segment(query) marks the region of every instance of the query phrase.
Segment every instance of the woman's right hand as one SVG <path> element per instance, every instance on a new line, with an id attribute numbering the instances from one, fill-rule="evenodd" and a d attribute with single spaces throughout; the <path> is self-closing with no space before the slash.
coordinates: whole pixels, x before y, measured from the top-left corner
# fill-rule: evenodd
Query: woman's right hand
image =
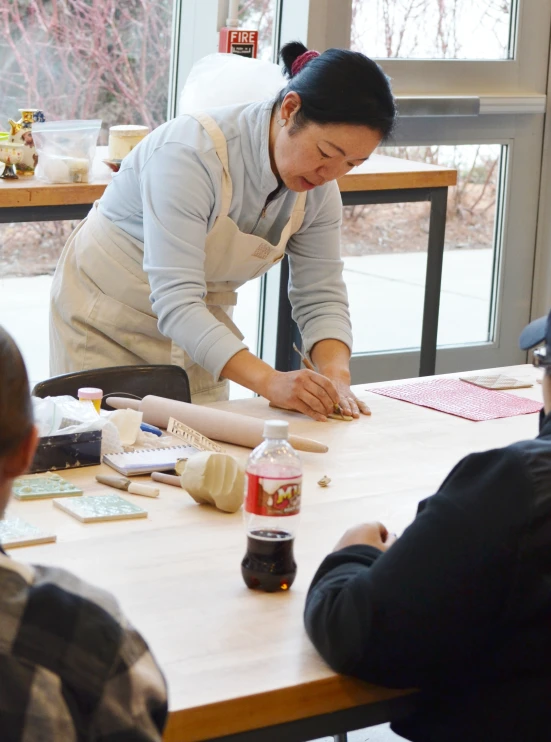
<path id="1" fill-rule="evenodd" d="M 262 395 L 270 401 L 271 405 L 279 408 L 298 411 L 307 415 L 318 421 L 327 421 L 327 415 L 333 412 L 335 404 L 339 402 L 339 395 L 333 383 L 327 377 L 310 370 L 305 369 L 296 371 L 284 372 L 275 371 L 268 377 Z"/>

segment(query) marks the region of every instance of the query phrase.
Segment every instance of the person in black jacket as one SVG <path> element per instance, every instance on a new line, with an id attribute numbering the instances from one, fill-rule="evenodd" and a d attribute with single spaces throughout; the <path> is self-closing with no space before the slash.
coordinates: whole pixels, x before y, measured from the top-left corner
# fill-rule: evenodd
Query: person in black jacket
<path id="1" fill-rule="evenodd" d="M 380 523 L 370 523 L 350 528 L 318 569 L 308 593 L 305 611 L 305 627 L 315 647 L 334 670 L 388 687 L 421 689 L 414 713 L 390 725 L 395 733 L 418 742 L 550 742 L 551 730 L 551 313 L 525 327 L 519 342 L 525 351 L 545 341 L 545 346 L 534 350 L 534 363 L 546 369 L 543 381 L 544 406 L 537 439 L 467 456 L 455 466 L 436 494 L 420 503 L 415 520 L 398 540 Z"/>

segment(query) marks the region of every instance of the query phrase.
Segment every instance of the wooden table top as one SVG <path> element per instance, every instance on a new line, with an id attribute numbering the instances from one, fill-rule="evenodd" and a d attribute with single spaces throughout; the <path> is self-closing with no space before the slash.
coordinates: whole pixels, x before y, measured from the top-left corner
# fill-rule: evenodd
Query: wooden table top
<path id="1" fill-rule="evenodd" d="M 457 171 L 453 169 L 421 163 L 403 159 L 375 154 L 367 161 L 359 167 L 354 169 L 338 181 L 340 190 L 344 192 L 368 190 L 372 191 L 394 189 L 454 186 L 457 180 Z M 110 174 L 104 174 L 101 178 L 89 184 L 51 184 L 40 181 L 34 177 L 21 177 L 16 180 L 0 180 L 0 208 L 36 206 L 53 206 L 91 203 L 100 198 L 111 179 Z M 100 152 L 97 158 L 100 162 L 106 155 L 106 148 L 98 148 Z"/>
<path id="2" fill-rule="evenodd" d="M 537 435 L 538 415 L 534 414 L 478 423 L 369 393 L 369 384 L 355 386 L 356 393 L 370 405 L 373 415 L 350 423 L 335 421 L 319 424 L 299 414 L 276 412 L 261 398 L 222 403 L 216 406 L 262 418 L 283 417 L 289 420 L 292 432 L 323 440 L 330 446 L 327 454 L 301 453 L 304 469 L 304 489 L 301 522 L 294 550 L 299 571 L 291 591 L 280 595 L 251 592 L 242 583 L 240 564 L 246 543 L 241 513 L 230 515 L 197 504 L 182 490 L 162 485 L 158 500 L 124 495 L 148 510 L 148 519 L 91 524 L 82 524 L 55 508 L 50 501 L 12 502 L 7 511 L 58 535 L 58 543 L 11 550 L 12 555 L 20 560 L 62 566 L 113 592 L 134 624 L 143 632 L 165 672 L 169 684 L 171 714 L 165 738 L 169 742 L 183 739 L 192 742 L 348 708 L 401 694 L 334 674 L 317 655 L 303 630 L 302 615 L 306 592 L 316 568 L 347 527 L 362 521 L 381 520 L 392 532 L 401 533 L 414 517 L 418 501 L 434 492 L 455 463 L 467 453 L 500 446 Z M 99 466 L 63 472 L 64 477 L 82 485 L 87 493 L 113 493 L 93 480 Z M 528 365 L 508 368 L 506 373 L 535 381 L 541 372 Z M 541 384 L 510 393 L 541 400 Z M 227 445 L 227 449 L 245 459 L 250 451 Z M 316 483 L 324 475 L 331 477 L 330 487 L 320 488 Z"/>

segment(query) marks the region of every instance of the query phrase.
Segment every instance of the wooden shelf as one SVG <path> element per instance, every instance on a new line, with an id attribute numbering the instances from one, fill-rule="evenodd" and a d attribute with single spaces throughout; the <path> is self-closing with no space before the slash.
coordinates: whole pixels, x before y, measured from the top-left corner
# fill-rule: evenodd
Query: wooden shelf
<path id="1" fill-rule="evenodd" d="M 402 159 L 379 155 L 373 155 L 367 162 L 355 169 L 338 181 L 341 192 L 367 191 L 454 186 L 457 181 L 457 170 Z M 50 184 L 40 181 L 34 177 L 21 177 L 17 180 L 0 180 L 0 208 L 39 206 L 60 206 L 92 203 L 100 198 L 111 179 L 110 174 L 91 183 L 85 184 Z M 107 156 L 104 151 L 101 156 Z"/>

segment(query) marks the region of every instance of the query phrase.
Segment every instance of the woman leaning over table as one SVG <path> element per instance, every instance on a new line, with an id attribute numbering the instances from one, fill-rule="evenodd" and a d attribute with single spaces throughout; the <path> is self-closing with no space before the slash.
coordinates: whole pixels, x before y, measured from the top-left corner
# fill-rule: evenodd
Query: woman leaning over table
<path id="1" fill-rule="evenodd" d="M 109 365 L 177 363 L 188 371 L 193 402 L 204 403 L 227 398 L 227 379 L 252 389 L 280 408 L 297 410 L 323 421 L 336 403 L 354 417 L 369 410 L 351 393 L 349 363 L 353 339 L 340 253 L 341 199 L 335 180 L 366 160 L 394 126 L 395 106 L 388 80 L 377 64 L 360 53 L 332 48 L 320 55 L 295 42 L 283 46 L 281 57 L 289 82 L 275 100 L 211 110 L 207 113 L 180 116 L 155 130 L 125 158 L 120 171 L 70 238 L 61 257 L 52 286 L 50 343 L 52 375 Z M 231 318 L 237 287 L 263 274 L 288 252 L 290 263 L 289 295 L 306 351 L 319 371 L 278 372 L 249 352 Z"/>

